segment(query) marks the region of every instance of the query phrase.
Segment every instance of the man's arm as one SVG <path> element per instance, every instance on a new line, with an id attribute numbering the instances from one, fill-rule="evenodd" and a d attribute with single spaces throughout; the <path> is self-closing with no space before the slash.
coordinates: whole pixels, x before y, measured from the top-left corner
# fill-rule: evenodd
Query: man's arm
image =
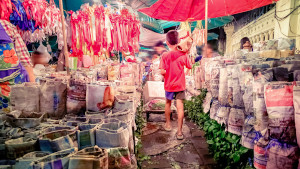
<path id="1" fill-rule="evenodd" d="M 186 68 L 191 69 L 192 69 L 192 62 L 193 58 L 187 55 L 185 55 L 185 64 Z"/>

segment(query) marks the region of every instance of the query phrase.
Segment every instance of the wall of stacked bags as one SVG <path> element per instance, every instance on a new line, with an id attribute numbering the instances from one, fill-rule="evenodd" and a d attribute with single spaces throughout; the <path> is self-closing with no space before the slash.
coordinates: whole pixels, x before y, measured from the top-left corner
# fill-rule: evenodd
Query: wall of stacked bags
<path id="1" fill-rule="evenodd" d="M 136 163 L 134 149 L 134 142 L 135 118 L 136 108 L 140 105 L 141 93 L 137 92 L 142 82 L 142 70 L 140 65 L 135 63 L 121 64 L 108 62 L 102 65 L 98 65 L 89 69 L 83 69 L 72 72 L 68 77 L 65 72 L 60 72 L 42 71 L 41 75 L 38 83 L 27 83 L 16 85 L 11 87 L 11 105 L 8 105 L 10 111 L 5 113 L 0 113 L 0 167 L 22 169 L 36 168 L 69 169 L 77 169 L 136 168 Z"/>
<path id="2" fill-rule="evenodd" d="M 201 62 L 200 66 L 195 69 L 195 82 L 197 88 L 206 88 L 208 91 L 203 107 L 205 113 L 210 113 L 210 118 L 215 120 L 220 124 L 224 124 L 228 132 L 242 136 L 240 144 L 247 148 L 254 149 L 254 167 L 260 169 L 297 168 L 299 159 L 300 133 L 298 116 L 300 109 L 300 58 L 294 55 L 293 49 L 295 44 L 293 40 L 280 38 L 282 39 L 272 40 L 265 43 L 255 44 L 253 52 L 240 50 L 229 56 L 212 58 L 204 58 Z M 288 51 L 282 55 L 281 51 Z"/>

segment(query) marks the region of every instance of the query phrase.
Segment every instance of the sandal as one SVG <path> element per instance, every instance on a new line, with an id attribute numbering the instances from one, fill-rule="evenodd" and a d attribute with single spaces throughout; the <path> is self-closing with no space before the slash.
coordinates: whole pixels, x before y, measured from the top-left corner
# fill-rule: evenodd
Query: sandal
<path id="1" fill-rule="evenodd" d="M 183 133 L 182 135 L 178 135 L 176 132 L 176 136 L 177 140 L 183 140 L 184 138 Z"/>
<path id="2" fill-rule="evenodd" d="M 164 130 L 168 132 L 172 131 L 172 127 L 168 128 L 167 129 L 166 125 L 163 125 Z"/>

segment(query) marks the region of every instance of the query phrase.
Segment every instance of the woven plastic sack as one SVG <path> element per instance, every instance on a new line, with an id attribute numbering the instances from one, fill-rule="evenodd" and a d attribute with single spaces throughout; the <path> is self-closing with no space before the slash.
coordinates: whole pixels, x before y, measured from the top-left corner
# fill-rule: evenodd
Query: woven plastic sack
<path id="1" fill-rule="evenodd" d="M 239 65 L 237 65 L 232 68 L 234 69 L 231 69 L 232 73 L 231 71 L 232 75 L 231 73 L 232 79 L 232 106 L 235 106 L 239 108 L 243 108 L 244 106 L 243 99 L 242 95 L 243 97 L 243 92 L 242 92 L 240 83 L 239 78 L 240 71 L 238 70 L 240 70 Z"/>
<path id="2" fill-rule="evenodd" d="M 295 70 L 293 74 L 294 76 L 294 81 L 300 81 L 300 70 Z"/>
<path id="3" fill-rule="evenodd" d="M 257 131 L 254 130 L 255 118 L 252 116 L 247 116 L 244 123 L 242 133 L 241 143 L 240 144 L 245 147 L 249 149 L 253 149 L 254 147 L 254 142 L 259 136 L 257 132 Z"/>
<path id="4" fill-rule="evenodd" d="M 10 125 L 14 127 L 27 128 L 33 128 L 39 126 L 43 119 L 45 115 L 45 113 L 23 113 L 20 111 L 16 110 L 7 114 L 7 121 Z M 11 114 L 14 112 L 20 112 L 20 114 L 19 116 L 15 116 Z"/>
<path id="5" fill-rule="evenodd" d="M 40 112 L 39 99 L 40 91 L 40 87 L 38 84 L 34 83 L 22 83 L 24 84 L 14 85 L 11 88 L 11 101 L 12 109 L 15 110 L 19 110 L 26 113 L 29 112 L 29 113 L 34 112 Z"/>
<path id="6" fill-rule="evenodd" d="M 19 158 L 16 160 L 15 169 L 30 169 L 31 167 L 31 163 L 46 156 L 50 154 L 51 153 L 45 152 L 38 151 L 34 152 L 31 152 L 24 155 L 23 157 Z"/>
<path id="7" fill-rule="evenodd" d="M 113 64 L 109 65 L 108 66 L 108 80 L 114 81 L 112 80 L 118 80 L 120 75 L 120 65 L 118 64 L 111 63 Z"/>
<path id="8" fill-rule="evenodd" d="M 102 149 L 96 146 L 97 147 L 89 147 L 82 150 L 71 156 L 69 162 L 69 167 L 68 169 L 108 169 L 108 154 L 106 149 Z"/>
<path id="9" fill-rule="evenodd" d="M 261 131 L 267 128 L 268 124 L 268 116 L 265 102 L 264 91 L 264 84 L 267 82 L 272 80 L 273 78 L 273 71 L 271 70 L 267 70 L 265 71 L 259 71 L 257 75 L 257 76 L 254 77 L 253 88 L 253 108 L 256 121 L 255 126 L 255 130 L 260 131 Z"/>
<path id="10" fill-rule="evenodd" d="M 218 98 L 219 92 L 219 87 L 220 73 L 220 69 L 222 65 L 220 64 L 217 65 L 211 68 L 211 72 L 210 87 L 213 99 L 214 98 Z"/>
<path id="11" fill-rule="evenodd" d="M 297 86 L 294 86 L 293 91 L 293 101 L 295 112 L 294 111 L 295 117 L 295 122 L 296 130 L 296 134 L 298 146 L 300 146 L 300 87 L 299 85 L 295 85 Z"/>
<path id="12" fill-rule="evenodd" d="M 53 153 L 49 155 L 39 159 L 33 162 L 31 166 L 34 169 L 67 169 L 69 168 L 69 164 L 70 154 L 74 153 L 76 150 L 73 148 L 69 149 L 68 149 L 54 153 Z"/>
<path id="13" fill-rule="evenodd" d="M 131 162 L 130 153 L 128 149 L 129 148 L 123 147 L 120 147 L 116 148 L 112 148 L 108 149 L 108 156 L 109 164 L 108 168 L 121 169 L 130 169 L 131 167 Z"/>
<path id="14" fill-rule="evenodd" d="M 294 116 L 293 97 L 293 84 L 288 82 L 275 82 L 273 83 L 269 83 L 265 85 L 265 100 L 267 109 L 268 117 L 268 130 L 269 128 L 271 138 L 280 140 L 285 142 L 292 143 L 296 142 L 295 120 L 294 122 L 295 114 Z"/>
<path id="15" fill-rule="evenodd" d="M 231 108 L 230 111 L 228 119 L 228 131 L 234 134 L 238 135 L 242 135 L 242 129 L 244 124 L 245 118 L 245 114 L 244 109 Z"/>
<path id="16" fill-rule="evenodd" d="M 252 72 L 252 67 L 251 65 L 247 65 L 243 64 L 245 65 L 241 65 L 240 69 L 241 71 L 239 74 L 239 83 L 241 87 L 241 90 L 243 94 L 243 96 L 242 96 L 244 104 L 245 110 L 246 115 L 253 115 L 253 82 L 254 78 Z"/>
<path id="17" fill-rule="evenodd" d="M 51 152 L 52 153 L 64 150 L 73 148 L 79 146 L 77 145 L 76 130 L 58 130 L 57 131 L 53 131 L 40 136 L 39 141 L 40 149 L 43 151 Z"/>
<path id="18" fill-rule="evenodd" d="M 263 138 L 260 138 L 256 144 L 254 146 L 254 167 L 257 169 L 266 169 L 268 158 L 268 150 L 266 148 L 269 142 Z"/>
<path id="19" fill-rule="evenodd" d="M 295 47 L 295 39 L 281 38 L 279 38 L 278 41 L 278 50 L 293 50 Z"/>
<path id="20" fill-rule="evenodd" d="M 67 88 L 67 84 L 66 84 L 61 81 L 46 81 L 46 83 L 43 83 L 41 86 L 40 105 L 40 111 L 43 112 L 48 113 L 48 114 L 50 117 L 61 118 L 66 114 L 66 102 Z"/>
<path id="21" fill-rule="evenodd" d="M 221 105 L 226 106 L 224 105 L 228 105 L 228 86 L 227 77 L 228 79 L 227 74 L 227 68 L 221 68 L 220 71 L 220 75 L 219 88 L 219 92 L 218 99 Z"/>
<path id="22" fill-rule="evenodd" d="M 124 122 L 122 122 L 116 119 L 109 119 L 102 124 L 97 127 L 96 128 L 95 132 L 96 138 L 96 145 L 102 148 L 125 147 L 128 147 L 129 143 L 129 133 L 128 124 Z"/>
<path id="23" fill-rule="evenodd" d="M 211 107 L 212 97 L 211 92 L 207 92 L 205 99 L 202 105 L 203 107 L 203 109 L 204 113 L 208 113 Z"/>
<path id="24" fill-rule="evenodd" d="M 83 149 L 87 147 L 90 147 L 95 146 L 95 130 L 93 128 L 97 125 L 81 125 L 80 127 L 79 125 L 79 130 L 77 131 L 78 147 L 79 150 Z"/>
<path id="25" fill-rule="evenodd" d="M 19 158 L 28 153 L 33 151 L 37 150 L 36 143 L 38 142 L 35 140 L 29 139 L 31 140 L 25 140 L 25 138 L 24 137 L 20 137 L 22 138 L 7 140 L 9 141 L 5 141 L 6 153 L 8 159 L 14 159 Z"/>
<path id="26" fill-rule="evenodd" d="M 228 86 L 227 94 L 228 104 L 231 106 L 233 106 L 233 70 L 235 65 L 231 65 L 227 66 L 227 88 Z"/>
<path id="27" fill-rule="evenodd" d="M 69 87 L 67 93 L 67 113 L 70 114 L 78 114 L 82 113 L 86 111 L 86 83 L 75 79 L 71 77 Z"/>
<path id="28" fill-rule="evenodd" d="M 97 70 L 97 80 L 99 81 L 104 80 L 108 80 L 108 66 L 104 64 L 100 64 L 102 65 L 98 65 L 94 68 Z"/>
<path id="29" fill-rule="evenodd" d="M 121 65 L 120 68 L 120 80 L 122 81 L 123 85 L 126 85 L 131 86 L 135 85 L 134 80 L 134 70 L 132 66 L 132 64 L 123 64 L 125 65 Z"/>
<path id="30" fill-rule="evenodd" d="M 87 86 L 87 92 L 86 96 L 87 106 L 87 110 L 90 111 L 97 112 L 102 110 L 103 109 L 112 107 L 114 102 L 114 91 L 112 87 L 111 86 L 101 85 L 94 85 L 90 84 L 88 85 Z"/>
<path id="31" fill-rule="evenodd" d="M 225 124 L 227 128 L 228 122 L 228 120 L 231 107 L 229 106 L 220 106 L 219 104 L 218 108 L 219 107 L 216 114 L 214 118 L 218 123 L 222 125 L 223 124 Z"/>
<path id="32" fill-rule="evenodd" d="M 201 89 L 202 85 L 201 84 L 201 67 L 200 66 L 196 66 L 194 69 L 194 77 L 195 85 L 196 89 Z"/>
<path id="33" fill-rule="evenodd" d="M 292 169 L 297 168 L 298 164 L 299 154 L 298 156 L 299 150 L 299 149 L 297 145 L 290 145 L 286 143 L 282 143 L 274 140 L 271 140 L 269 144 L 270 145 L 268 162 L 267 163 L 266 169 Z"/>
<path id="34" fill-rule="evenodd" d="M 152 77 L 151 80 L 154 81 L 161 81 L 163 80 L 163 76 L 161 74 L 160 67 L 159 69 L 160 65 L 160 61 L 161 60 L 157 59 L 153 61 L 151 67 L 152 72 L 150 73 L 152 73 Z"/>
<path id="35" fill-rule="evenodd" d="M 273 40 L 269 40 L 266 42 L 266 46 L 265 49 L 262 50 L 277 50 L 278 48 L 278 40 L 274 39 Z"/>

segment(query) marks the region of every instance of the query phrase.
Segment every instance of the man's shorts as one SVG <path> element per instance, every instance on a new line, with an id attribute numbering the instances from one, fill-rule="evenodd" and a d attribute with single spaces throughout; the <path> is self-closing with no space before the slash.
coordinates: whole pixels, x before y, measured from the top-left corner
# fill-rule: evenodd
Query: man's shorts
<path id="1" fill-rule="evenodd" d="M 169 100 L 177 99 L 176 100 L 178 99 L 181 100 L 185 100 L 185 91 L 175 92 L 169 92 L 165 91 L 166 98 Z"/>

